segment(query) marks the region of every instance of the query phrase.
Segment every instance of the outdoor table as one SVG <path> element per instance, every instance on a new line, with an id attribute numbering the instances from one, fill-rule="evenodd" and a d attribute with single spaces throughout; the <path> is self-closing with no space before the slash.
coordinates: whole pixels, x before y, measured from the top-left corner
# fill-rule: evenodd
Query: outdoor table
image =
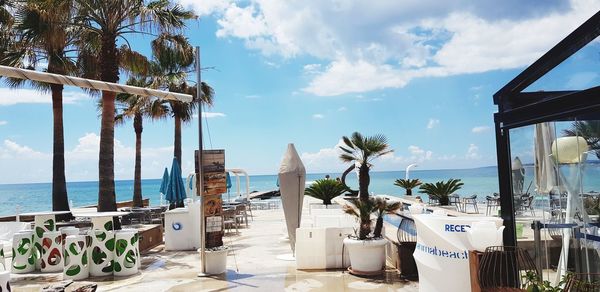
<path id="1" fill-rule="evenodd" d="M 51 232 L 58 231 L 56 223 L 56 215 L 60 215 L 72 213 L 69 211 L 41 211 L 43 212 L 38 212 L 22 213 L 18 215 L 23 216 L 34 216 L 34 225 L 33 229 L 34 233 L 34 251 L 36 258 L 36 269 L 40 270 L 41 266 L 42 246 L 42 239 L 45 232 Z"/>
<path id="2" fill-rule="evenodd" d="M 90 218 L 92 223 L 92 230 L 95 229 L 106 231 L 113 231 L 114 229 L 113 217 L 119 217 L 127 215 L 132 212 L 109 211 L 107 212 L 83 213 L 78 213 L 72 214 L 76 217 Z"/>

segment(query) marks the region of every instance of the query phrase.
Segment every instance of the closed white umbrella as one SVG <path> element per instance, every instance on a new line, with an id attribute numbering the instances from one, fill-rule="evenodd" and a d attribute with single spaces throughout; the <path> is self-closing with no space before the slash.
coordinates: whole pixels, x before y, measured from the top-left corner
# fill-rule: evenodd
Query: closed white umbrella
<path id="1" fill-rule="evenodd" d="M 554 159 L 552 159 L 552 144 L 555 139 L 555 130 L 552 123 L 544 122 L 546 123 L 539 123 L 535 125 L 535 135 L 534 139 L 535 161 L 534 165 L 535 169 L 535 182 L 538 194 L 548 194 L 551 190 L 559 185 L 559 174 Z"/>
<path id="2" fill-rule="evenodd" d="M 290 143 L 283 157 L 278 175 L 280 187 L 281 198 L 291 247 L 293 252 L 295 250 L 296 232 L 296 228 L 300 227 L 304 192 L 305 187 L 306 171 L 304 166 L 293 144 Z"/>

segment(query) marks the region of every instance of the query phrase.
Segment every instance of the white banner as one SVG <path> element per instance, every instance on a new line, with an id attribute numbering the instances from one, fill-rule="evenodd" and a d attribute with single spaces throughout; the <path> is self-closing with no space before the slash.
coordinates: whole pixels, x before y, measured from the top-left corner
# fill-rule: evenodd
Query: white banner
<path id="1" fill-rule="evenodd" d="M 440 216 L 429 214 L 412 215 L 416 224 L 417 232 L 417 242 L 415 251 L 413 255 L 417 265 L 419 277 L 419 291 L 428 292 L 460 292 L 471 291 L 468 252 L 472 248 L 467 237 L 466 229 L 474 222 L 483 221 L 494 221 L 497 227 L 502 226 L 502 219 L 490 217 L 460 217 Z"/>

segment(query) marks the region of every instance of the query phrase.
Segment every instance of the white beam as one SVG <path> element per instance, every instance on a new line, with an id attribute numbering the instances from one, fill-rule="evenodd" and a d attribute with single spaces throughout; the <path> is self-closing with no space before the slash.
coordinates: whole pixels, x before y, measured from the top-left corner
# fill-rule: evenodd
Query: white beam
<path id="1" fill-rule="evenodd" d="M 85 88 L 122 93 L 126 93 L 145 96 L 153 96 L 161 99 L 170 100 L 178 100 L 184 102 L 190 102 L 193 100 L 191 95 L 138 87 L 83 78 L 55 74 L 5 66 L 0 66 L 0 76 L 16 78 L 56 84 L 70 85 Z"/>

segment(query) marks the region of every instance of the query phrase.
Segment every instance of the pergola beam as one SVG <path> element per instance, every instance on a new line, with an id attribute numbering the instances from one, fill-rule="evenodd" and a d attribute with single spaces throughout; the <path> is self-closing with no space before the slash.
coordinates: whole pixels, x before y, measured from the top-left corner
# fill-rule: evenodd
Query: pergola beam
<path id="1" fill-rule="evenodd" d="M 125 93 L 144 96 L 152 96 L 166 100 L 175 100 L 188 103 L 193 101 L 193 99 L 191 95 L 138 87 L 89 79 L 42 72 L 0 65 L 0 76 L 22 79 L 55 84 L 67 85 L 97 90 L 108 91 L 119 93 Z"/>

